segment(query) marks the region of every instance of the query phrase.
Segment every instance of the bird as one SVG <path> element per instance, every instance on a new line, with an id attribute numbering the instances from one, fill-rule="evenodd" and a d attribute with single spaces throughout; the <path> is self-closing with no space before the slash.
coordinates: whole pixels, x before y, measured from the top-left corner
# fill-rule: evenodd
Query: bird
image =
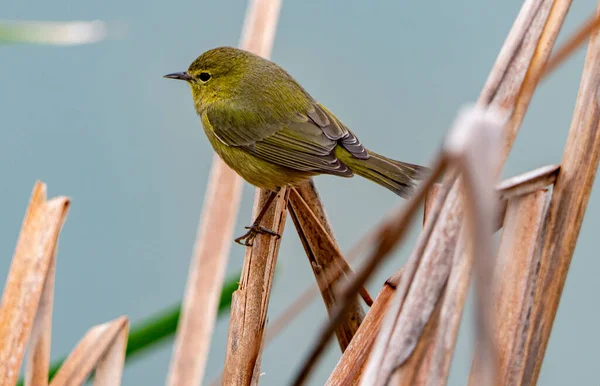
<path id="1" fill-rule="evenodd" d="M 328 109 L 316 100 L 286 71 L 274 62 L 248 51 L 232 47 L 217 47 L 204 52 L 191 63 L 186 71 L 167 74 L 164 78 L 186 81 L 191 90 L 194 106 L 208 140 L 216 153 L 224 162 L 248 183 L 269 192 L 268 199 L 245 234 L 234 240 L 241 245 L 250 246 L 258 233 L 281 237 L 277 233 L 260 225 L 261 221 L 282 187 L 294 186 L 315 176 L 324 174 L 348 178 L 357 175 L 383 186 L 402 198 L 410 197 L 418 181 L 423 179 L 430 171 L 425 167 L 391 159 L 367 149 L 350 129 Z"/>

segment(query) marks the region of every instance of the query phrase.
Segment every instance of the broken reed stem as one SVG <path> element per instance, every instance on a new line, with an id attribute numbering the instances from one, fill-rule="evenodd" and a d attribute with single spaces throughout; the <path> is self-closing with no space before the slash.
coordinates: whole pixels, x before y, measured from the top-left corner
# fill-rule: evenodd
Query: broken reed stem
<path id="1" fill-rule="evenodd" d="M 535 91 L 543 75 L 551 54 L 552 50 L 571 4 L 573 0 L 558 0 L 554 1 L 544 1 L 541 7 L 541 11 L 534 23 L 538 22 L 537 26 L 541 27 L 539 39 L 534 45 L 535 49 L 533 56 L 521 83 L 517 94 L 515 95 L 514 104 L 506 104 L 506 102 L 498 104 L 512 112 L 511 117 L 504 130 L 504 149 L 502 153 L 502 160 L 499 166 L 500 171 L 506 160 L 523 120 Z M 547 18 L 542 16 L 548 10 Z M 536 29 L 532 32 L 537 34 L 538 30 Z"/>
<path id="2" fill-rule="evenodd" d="M 256 377 L 260 372 L 260 361 L 269 300 L 273 277 L 280 243 L 280 239 L 267 234 L 258 234 L 252 247 L 247 247 L 239 289 L 233 294 L 224 372 L 223 377 L 223 384 L 230 385 L 248 385 L 259 383 Z M 271 229 L 280 234 L 283 232 L 287 211 L 289 190 L 283 188 L 265 215 L 262 223 L 264 227 Z M 269 193 L 258 195 L 255 201 L 255 209 L 263 206 Z"/>
<path id="3" fill-rule="evenodd" d="M 387 280 L 374 303 L 352 341 L 338 362 L 334 370 L 328 379 L 326 385 L 333 386 L 352 385 L 358 383 L 363 371 L 369 354 L 381 325 L 386 310 L 392 297 L 396 290 L 396 286 L 399 281 L 402 270 L 399 270 L 394 276 Z M 428 192 L 426 196 L 424 208 L 424 225 L 429 217 L 439 215 L 439 209 L 436 210 L 435 205 L 437 196 L 441 193 L 443 194 L 442 187 L 438 184 L 433 184 Z"/>
<path id="4" fill-rule="evenodd" d="M 577 32 L 570 37 L 570 39 L 561 46 L 549 60 L 543 72 L 542 77 L 552 72 L 565 60 L 572 55 L 575 50 L 579 48 L 588 38 L 600 28 L 600 15 L 592 15 L 577 31 Z"/>
<path id="5" fill-rule="evenodd" d="M 496 185 L 496 189 L 501 200 L 505 200 L 510 198 L 524 195 L 538 191 L 554 184 L 555 181 L 560 170 L 560 165 L 547 165 L 514 177 L 509 178 Z"/>
<path id="6" fill-rule="evenodd" d="M 454 251 L 451 270 L 443 294 L 439 299 L 442 304 L 433 344 L 430 347 L 430 359 L 420 372 L 423 376 L 420 384 L 428 386 L 438 386 L 446 384 L 448 376 L 462 316 L 462 314 L 468 291 L 472 264 L 472 254 L 465 248 L 466 240 L 466 231 L 461 227 Z"/>
<path id="7" fill-rule="evenodd" d="M 517 385 L 524 371 L 525 363 L 523 356 L 530 325 L 530 319 L 537 280 L 537 267 L 539 263 L 541 235 L 550 196 L 546 188 L 524 195 L 509 199 L 494 275 L 495 334 L 499 349 L 498 376 L 499 383 L 503 385 Z M 482 365 L 477 359 L 481 356 L 477 352 L 474 357 L 473 369 L 468 385 L 481 385 L 478 367 Z"/>
<path id="8" fill-rule="evenodd" d="M 326 220 L 324 210 L 316 195 L 305 195 L 309 199 L 316 196 L 317 200 L 311 200 L 311 208 L 301 195 L 308 190 L 315 192 L 310 185 L 304 187 L 292 188 L 289 205 L 290 216 L 294 223 L 312 267 L 329 315 L 331 315 L 336 305 L 339 301 L 339 290 L 336 290 L 337 284 L 346 277 L 352 277 L 354 274 L 342 255 L 336 242 L 332 237 L 331 228 L 322 225 Z M 336 328 L 336 335 L 342 352 L 344 351 L 359 327 L 364 317 L 364 312 L 359 301 L 359 297 L 355 296 L 354 300 L 349 307 L 345 320 Z"/>
<path id="9" fill-rule="evenodd" d="M 468 288 L 468 279 L 471 269 L 470 254 L 465 253 L 463 232 L 461 232 L 454 255 L 450 276 L 444 293 L 449 293 L 443 297 L 443 305 L 435 339 L 436 345 L 429 348 L 432 353 L 427 353 L 427 365 L 421 364 L 419 379 L 421 383 L 433 386 L 443 384 L 447 378 Z M 342 356 L 328 380 L 326 385 L 346 385 L 355 384 L 359 380 L 369 353 L 392 295 L 397 291 L 397 286 L 400 282 L 400 276 L 397 272 L 385 284 L 354 338 Z M 552 165 L 534 170 L 505 180 L 496 186 L 498 195 L 503 199 L 529 193 L 552 184 L 556 177 L 558 166 Z M 438 206 L 444 201 L 444 197 L 439 197 L 448 193 L 443 184 L 434 184 L 428 193 L 424 213 L 424 224 L 434 225 L 441 210 Z M 540 181 L 546 181 L 546 186 L 540 186 Z M 427 374 L 429 380 L 423 378 L 422 374 Z M 431 232 L 426 228 L 423 232 Z M 399 370 L 403 371 L 404 365 Z"/>
<path id="10" fill-rule="evenodd" d="M 441 175 L 445 169 L 446 159 L 442 154 L 435 162 L 427 179 L 422 182 L 412 198 L 395 214 L 383 224 L 379 228 L 376 244 L 374 250 L 361 267 L 354 279 L 345 286 L 341 297 L 342 301 L 337 307 L 331 318 L 322 329 L 308 357 L 304 360 L 300 370 L 295 374 L 293 385 L 302 385 L 308 377 L 314 365 L 327 345 L 337 326 L 344 318 L 351 301 L 358 293 L 371 275 L 403 238 L 407 232 L 409 223 L 423 200 L 428 190 Z"/>
<path id="11" fill-rule="evenodd" d="M 34 333 L 32 352 L 37 357 L 29 357 L 27 375 L 30 381 L 39 379 L 39 373 L 49 367 L 49 335 L 47 331 L 42 331 L 44 327 L 49 327 L 52 309 L 51 294 L 43 293 L 45 288 L 49 292 L 54 279 L 48 280 L 48 275 L 55 273 L 52 268 L 58 237 L 65 220 L 70 200 L 64 197 L 58 197 L 50 200 L 46 199 L 46 185 L 40 182 L 36 182 L 23 223 L 7 279 L 0 307 L 0 376 L 0 385 L 12 385 L 17 382 L 26 344 L 33 329 Z"/>
<path id="12" fill-rule="evenodd" d="M 167 384 L 181 386 L 200 384 L 203 378 L 212 333 L 216 317 L 220 293 L 223 285 L 225 268 L 233 237 L 233 231 L 241 197 L 242 179 L 218 157 L 214 155 L 196 243 L 190 267 L 182 309 L 181 318 L 177 332 Z M 281 0 L 251 0 L 248 7 L 240 43 L 241 48 L 265 57 L 270 56 L 277 23 Z"/>
<path id="13" fill-rule="evenodd" d="M 395 287 L 386 282 L 374 302 L 362 323 L 347 348 L 338 362 L 334 370 L 326 382 L 326 386 L 346 386 L 355 385 L 360 378 L 373 343 L 378 332 L 384 315 L 386 310 L 395 290 Z"/>
<path id="14" fill-rule="evenodd" d="M 574 114 L 561 165 L 561 170 L 554 187 L 544 234 L 538 286 L 536 290 L 532 321 L 532 331 L 528 341 L 525 358 L 526 364 L 522 384 L 536 384 L 568 271 L 595 177 L 600 157 L 600 137 L 599 120 L 600 114 L 597 91 L 600 87 L 600 38 L 596 32 L 590 40 Z"/>
<path id="15" fill-rule="evenodd" d="M 287 308 L 278 315 L 276 319 L 267 326 L 264 345 L 266 346 L 280 333 L 288 326 L 290 322 L 302 312 L 321 292 L 316 282 L 303 291 Z M 374 232 L 370 231 L 363 235 L 360 239 L 347 254 L 348 258 L 348 262 L 352 262 L 357 259 L 362 251 L 372 240 L 374 236 Z M 341 274 L 340 265 L 329 267 L 330 271 L 324 270 L 323 275 L 327 280 L 332 280 Z M 217 386 L 222 384 L 222 376 L 217 376 L 208 383 L 212 386 Z M 288 203 L 288 209 L 292 206 Z M 325 285 L 330 286 L 329 281 Z M 354 338 L 351 342 L 355 342 Z"/>
<path id="16" fill-rule="evenodd" d="M 51 382 L 49 386 L 63 386 L 80 385 L 84 383 L 95 368 L 94 386 L 120 386 L 124 362 L 129 324 L 127 317 L 121 317 L 111 321 L 91 328 L 80 341 L 67 358 Z"/>
<path id="17" fill-rule="evenodd" d="M 56 249 L 50 258 L 50 264 L 45 278 L 41 296 L 39 301 L 28 344 L 25 367 L 25 386 L 47 386 L 50 363 L 53 301 L 56 259 Z"/>
<path id="18" fill-rule="evenodd" d="M 430 318 L 426 323 L 421 336 L 412 354 L 397 371 L 393 373 L 390 384 L 402 386 L 422 385 L 424 378 L 428 375 L 429 364 L 431 360 L 431 349 L 434 343 L 435 334 L 439 326 L 439 316 L 444 298 L 443 294 L 439 300 L 435 305 Z"/>
<path id="19" fill-rule="evenodd" d="M 551 1 L 541 2 L 531 1 L 523 6 L 521 14 L 526 16 L 518 18 L 492 71 L 478 102 L 483 105 L 492 104 L 499 105 L 515 112 L 511 122 L 506 129 L 506 143 L 511 145 L 539 77 L 531 76 L 532 70 L 543 68 L 560 28 L 566 9 L 559 7 L 553 7 L 553 16 L 547 19 L 551 21 L 546 24 L 546 15 L 550 14 Z M 451 250 L 456 241 L 459 230 L 456 219 L 463 215 L 458 196 L 458 185 L 455 183 L 444 205 L 442 217 L 436 226 L 423 257 L 423 261 L 442 261 L 448 266 L 452 256 Z M 431 289 L 425 294 L 415 290 L 424 299 L 438 298 L 448 275 L 421 282 L 423 286 L 427 286 Z M 412 329 L 404 328 L 413 335 L 420 336 L 424 323 L 418 321 L 428 320 L 428 317 L 416 321 L 420 323 Z M 505 159 L 510 146 L 506 146 L 502 159 Z M 525 19 L 530 20 L 525 28 L 520 27 Z M 405 336 L 397 338 L 399 343 L 409 338 Z M 527 77 L 529 83 L 526 88 L 522 84 Z M 383 345 L 389 339 L 382 336 L 381 340 Z M 395 305 L 402 306 L 402 301 L 395 301 Z M 391 308 L 390 312 L 399 312 L 399 309 Z M 377 376 L 377 371 L 373 368 L 372 376 Z M 531 60 L 529 66 L 523 64 Z M 403 280 L 411 280 L 408 275 Z M 428 305 L 432 311 L 431 301 Z M 408 340 L 412 345 L 414 341 Z"/>
<path id="20" fill-rule="evenodd" d="M 432 318 L 426 326 L 422 337 L 415 349 L 415 353 L 395 374 L 392 381 L 393 384 L 402 385 L 406 384 L 411 385 L 418 381 L 420 376 L 419 371 L 425 364 L 429 362 L 429 352 L 434 336 L 433 334 L 438 327 L 437 318 Z M 439 217 L 441 210 L 441 204 L 444 199 L 438 199 L 440 195 L 447 195 L 450 189 L 444 188 L 444 185 L 438 183 L 432 186 L 426 199 L 424 208 L 423 225 L 425 228 L 424 232 L 430 232 Z M 394 280 L 398 283 L 399 277 L 396 275 L 387 281 Z M 434 310 L 434 315 L 439 314 L 439 310 Z M 372 340 L 374 341 L 377 335 L 373 335 Z"/>
<path id="21" fill-rule="evenodd" d="M 394 371 L 411 355 L 428 320 L 436 305 L 450 270 L 451 260 L 444 257 L 452 253 L 457 241 L 453 238 L 458 236 L 458 232 L 453 232 L 454 228 L 460 228 L 462 217 L 459 212 L 446 219 L 447 232 L 442 234 L 443 240 L 428 238 L 439 224 L 433 216 L 425 227 L 415 249 L 408 261 L 397 292 L 387 314 L 360 384 L 367 385 L 383 385 L 388 383 Z M 443 156 L 456 158 L 461 146 L 467 152 L 466 139 L 472 136 L 474 141 L 483 135 L 474 129 L 486 125 L 502 125 L 494 113 L 489 110 L 474 107 L 460 114 L 442 152 Z M 458 190 L 452 187 L 455 173 L 450 173 L 441 188 L 449 192 L 440 196 L 433 207 L 442 207 L 443 202 L 452 202 L 458 200 Z M 428 253 L 431 247 L 437 247 L 432 241 L 446 245 L 444 253 Z"/>
<path id="22" fill-rule="evenodd" d="M 505 121 L 503 116 L 488 108 L 478 116 L 472 113 L 465 115 L 464 131 L 455 134 L 451 137 L 457 162 L 461 167 L 464 186 L 464 205 L 466 209 L 465 224 L 469 233 L 468 237 L 476 275 L 475 288 L 477 346 L 481 353 L 477 359 L 481 361 L 479 386 L 497 384 L 497 366 L 498 354 L 493 332 L 492 283 L 494 268 L 494 250 L 492 244 L 492 236 L 494 232 L 497 199 L 494 190 L 494 171 L 498 169 L 499 153 L 497 146 Z"/>
<path id="23" fill-rule="evenodd" d="M 429 214 L 420 237 L 414 250 L 405 266 L 402 278 L 397 285 L 397 290 L 391 303 L 369 359 L 369 363 L 361 380 L 361 384 L 369 385 L 387 381 L 396 367 L 392 363 L 385 359 L 395 326 L 397 318 L 399 318 L 408 294 L 412 289 L 421 265 L 428 267 L 422 275 L 428 277 L 429 283 L 436 285 L 435 278 L 444 274 L 445 265 L 434 262 L 421 261 L 420 257 L 429 246 L 429 240 L 443 210 L 443 205 L 451 191 L 450 187 L 455 175 L 455 170 L 453 170 L 444 178 L 444 182 L 440 187 Z M 407 341 L 413 349 L 418 342 L 412 337 Z M 411 312 L 412 323 L 423 319 Z M 386 361 L 389 365 L 387 369 L 380 368 Z M 433 310 L 434 305 L 429 304 L 429 311 Z M 456 222 L 460 223 L 460 218 L 456 218 Z M 427 306 L 420 309 L 427 311 Z M 414 308 L 414 304 L 408 306 Z M 384 375 L 385 370 L 389 373 Z M 455 244 L 449 243 L 451 247 Z"/>

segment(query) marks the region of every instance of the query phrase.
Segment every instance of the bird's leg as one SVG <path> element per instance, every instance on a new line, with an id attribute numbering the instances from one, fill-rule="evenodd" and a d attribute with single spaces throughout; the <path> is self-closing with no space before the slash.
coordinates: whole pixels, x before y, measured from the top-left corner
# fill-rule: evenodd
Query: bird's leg
<path id="1" fill-rule="evenodd" d="M 246 246 L 252 246 L 255 238 L 257 234 L 268 234 L 280 238 L 281 236 L 274 231 L 260 226 L 260 223 L 271 205 L 277 196 L 279 192 L 279 190 L 275 191 L 269 191 L 269 196 L 266 201 L 265 204 L 259 213 L 251 226 L 246 226 L 245 229 L 248 229 L 248 232 L 241 236 L 235 239 L 235 242 L 241 245 Z"/>

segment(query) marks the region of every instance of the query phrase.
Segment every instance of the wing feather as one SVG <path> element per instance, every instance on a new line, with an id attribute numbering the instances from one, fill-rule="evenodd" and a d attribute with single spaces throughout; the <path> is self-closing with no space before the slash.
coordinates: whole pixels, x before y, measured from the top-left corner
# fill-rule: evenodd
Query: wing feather
<path id="1" fill-rule="evenodd" d="M 369 158 L 368 153 L 354 134 L 325 107 L 315 102 L 310 110 L 300 114 L 286 122 L 267 122 L 255 111 L 230 105 L 227 109 L 228 113 L 222 111 L 208 110 L 206 115 L 217 137 L 225 144 L 229 146 L 239 147 L 252 154 L 266 161 L 300 171 L 331 174 L 348 177 L 353 175 L 352 171 L 335 156 L 334 150 L 336 146 L 341 145 L 356 158 L 363 159 Z"/>

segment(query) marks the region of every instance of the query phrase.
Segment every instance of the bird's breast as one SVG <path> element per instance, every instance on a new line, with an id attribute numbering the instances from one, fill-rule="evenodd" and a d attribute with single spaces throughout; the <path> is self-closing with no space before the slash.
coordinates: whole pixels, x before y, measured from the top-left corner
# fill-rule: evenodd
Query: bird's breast
<path id="1" fill-rule="evenodd" d="M 202 125 L 209 141 L 214 150 L 221 159 L 232 169 L 245 180 L 256 187 L 272 190 L 289 185 L 294 185 L 309 178 L 316 173 L 295 170 L 266 161 L 252 154 L 241 147 L 229 146 L 221 141 L 216 134 L 211 124 L 203 113 L 202 118 Z"/>

